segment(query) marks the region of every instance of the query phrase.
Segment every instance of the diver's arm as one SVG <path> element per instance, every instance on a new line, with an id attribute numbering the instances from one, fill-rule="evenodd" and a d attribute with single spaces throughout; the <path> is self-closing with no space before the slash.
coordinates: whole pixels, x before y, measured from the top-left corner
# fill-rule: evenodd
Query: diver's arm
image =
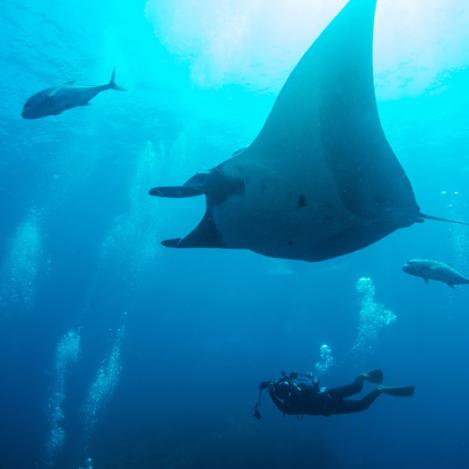
<path id="1" fill-rule="evenodd" d="M 269 394 L 273 402 L 278 409 L 284 413 L 288 413 L 287 407 L 286 407 L 285 403 L 281 400 L 273 393 L 271 389 L 269 389 Z"/>

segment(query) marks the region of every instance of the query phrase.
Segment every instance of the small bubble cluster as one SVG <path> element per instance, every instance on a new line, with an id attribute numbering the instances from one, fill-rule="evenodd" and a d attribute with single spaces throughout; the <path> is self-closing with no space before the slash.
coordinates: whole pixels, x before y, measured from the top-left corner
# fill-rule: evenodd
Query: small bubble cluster
<path id="1" fill-rule="evenodd" d="M 320 345 L 320 357 L 318 361 L 315 365 L 316 374 L 320 375 L 324 374 L 333 366 L 335 362 L 334 358 L 332 354 L 332 350 L 330 346 L 326 344 Z"/>
<path id="2" fill-rule="evenodd" d="M 360 297 L 360 306 L 358 330 L 357 338 L 353 347 L 354 350 L 362 350 L 371 346 L 373 342 L 377 339 L 380 332 L 384 327 L 388 326 L 396 321 L 397 318 L 393 311 L 387 309 L 375 300 L 376 288 L 371 278 L 365 277 L 359 279 L 356 285 L 356 290 Z"/>
<path id="3" fill-rule="evenodd" d="M 451 239 L 453 246 L 455 260 L 462 269 L 469 269 L 469 236 L 467 227 L 456 224 L 449 225 Z M 467 197 L 459 191 L 449 190 L 445 190 L 441 192 L 442 198 L 448 209 L 448 218 L 455 220 L 466 221 L 468 210 L 468 206 Z"/>
<path id="4" fill-rule="evenodd" d="M 159 202 L 155 200 L 152 204 L 142 204 L 141 194 L 148 190 L 154 182 L 153 175 L 157 173 L 158 156 L 150 141 L 139 154 L 136 160 L 135 172 L 129 186 L 129 202 L 127 211 L 117 216 L 112 227 L 102 243 L 100 253 L 102 261 L 108 264 L 117 262 L 126 264 L 118 268 L 130 273 L 134 280 L 142 270 L 151 265 L 159 249 L 158 244 L 155 240 L 160 221 L 155 214 L 154 204 Z"/>
<path id="5" fill-rule="evenodd" d="M 64 415 L 63 410 L 63 403 L 66 397 L 66 375 L 70 367 L 78 361 L 80 355 L 81 345 L 81 338 L 79 333 L 75 330 L 71 330 L 63 336 L 57 346 L 55 362 L 54 384 L 53 385 L 48 407 L 49 411 L 49 420 L 50 430 L 46 448 L 49 461 L 52 464 L 59 449 L 63 446 L 66 436 L 65 430 L 63 428 Z"/>
<path id="6" fill-rule="evenodd" d="M 43 256 L 42 249 L 42 239 L 40 223 L 40 218 L 36 212 L 31 211 L 23 222 L 19 225 L 13 238 L 10 244 L 9 251 L 0 272 L 1 287 L 0 288 L 0 304 L 3 304 L 5 309 L 15 305 L 27 309 L 31 307 L 34 297 L 40 265 Z"/>
<path id="7" fill-rule="evenodd" d="M 85 425 L 87 437 L 89 439 L 97 421 L 99 413 L 114 392 L 119 380 L 122 368 L 121 361 L 121 352 L 122 344 L 125 332 L 125 327 L 124 325 L 117 331 L 112 348 L 108 356 L 102 363 L 97 372 L 96 376 L 89 389 L 84 408 Z"/>

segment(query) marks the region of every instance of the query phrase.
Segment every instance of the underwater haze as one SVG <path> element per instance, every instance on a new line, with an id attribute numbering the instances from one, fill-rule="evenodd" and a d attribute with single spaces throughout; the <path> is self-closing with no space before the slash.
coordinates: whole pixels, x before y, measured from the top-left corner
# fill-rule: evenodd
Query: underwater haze
<path id="1" fill-rule="evenodd" d="M 456 288 L 407 276 L 401 268 L 411 258 L 427 258 L 447 262 L 469 276 L 469 227 L 429 221 L 398 231 L 361 251 L 318 263 L 269 258 L 245 250 L 167 249 L 159 242 L 189 233 L 205 213 L 204 197 L 176 200 L 151 198 L 147 191 L 155 186 L 173 186 L 217 165 L 251 143 L 260 130 L 286 78 L 308 47 L 345 5 L 346 0 L 82 0 L 3 0 L 1 5 L 0 78 L 0 370 L 0 469 L 118 469 L 307 468 L 324 469 L 469 468 L 468 421 L 469 366 L 469 285 Z M 374 70 L 379 114 L 388 140 L 410 180 L 423 213 L 469 222 L 469 7 L 467 0 L 378 0 L 375 25 Z M 278 378 L 282 371 L 314 372 L 327 387 L 351 382 L 357 374 L 373 368 L 383 368 L 387 384 L 415 384 L 416 395 L 406 400 L 383 396 L 366 412 L 349 415 L 284 417 L 265 395 L 261 421 L 251 416 L 261 381 Z M 66 83 L 106 85 L 115 67 L 116 81 L 127 92 L 103 91 L 90 104 L 40 119 L 24 120 L 21 115 L 25 100 L 41 90 Z"/>

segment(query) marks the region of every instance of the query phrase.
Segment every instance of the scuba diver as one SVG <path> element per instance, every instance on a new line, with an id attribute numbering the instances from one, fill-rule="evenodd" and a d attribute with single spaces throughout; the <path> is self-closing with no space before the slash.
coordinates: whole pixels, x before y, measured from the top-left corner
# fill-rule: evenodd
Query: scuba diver
<path id="1" fill-rule="evenodd" d="M 382 394 L 400 397 L 408 397 L 413 395 L 415 390 L 414 386 L 398 387 L 391 387 L 382 385 L 384 373 L 380 370 L 372 370 L 357 376 L 353 383 L 339 387 L 333 388 L 321 387 L 318 379 L 310 373 L 302 375 L 292 371 L 289 376 L 284 371 L 278 380 L 264 382 L 260 384 L 258 401 L 254 407 L 253 416 L 258 419 L 262 418 L 259 411 L 263 391 L 268 390 L 270 397 L 277 408 L 285 415 L 294 415 L 298 416 L 311 415 L 317 415 L 330 416 L 336 414 L 344 414 L 364 411 Z M 346 399 L 361 392 L 365 381 L 376 384 L 376 388 L 361 399 Z"/>

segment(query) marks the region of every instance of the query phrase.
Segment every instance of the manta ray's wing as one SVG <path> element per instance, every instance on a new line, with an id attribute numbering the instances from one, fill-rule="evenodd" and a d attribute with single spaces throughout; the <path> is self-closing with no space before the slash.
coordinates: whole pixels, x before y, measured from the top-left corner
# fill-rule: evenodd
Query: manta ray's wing
<path id="1" fill-rule="evenodd" d="M 207 197 L 207 212 L 199 226 L 185 238 L 166 241 L 165 245 L 175 247 L 219 247 L 246 248 L 269 256 L 311 260 L 323 260 L 365 247 L 395 230 L 426 218 L 419 211 L 410 183 L 386 139 L 380 123 L 375 96 L 373 74 L 373 35 L 376 0 L 351 0 L 316 40 L 292 72 L 280 93 L 261 132 L 250 146 L 202 178 L 197 176 L 180 187 L 156 188 L 149 193 L 162 197 L 186 197 L 204 193 Z"/>
<path id="2" fill-rule="evenodd" d="M 373 73 L 373 35 L 376 0 L 351 0 L 348 4 L 316 40 L 293 71 L 282 89 L 262 130 L 245 156 L 271 166 L 276 165 L 285 172 L 294 165 L 296 171 L 309 171 L 317 182 L 327 170 L 335 184 L 334 190 L 339 196 L 347 210 L 362 218 L 373 218 L 385 216 L 389 212 L 395 213 L 402 212 L 417 215 L 419 211 L 410 183 L 386 139 L 379 118 L 375 96 Z"/>

